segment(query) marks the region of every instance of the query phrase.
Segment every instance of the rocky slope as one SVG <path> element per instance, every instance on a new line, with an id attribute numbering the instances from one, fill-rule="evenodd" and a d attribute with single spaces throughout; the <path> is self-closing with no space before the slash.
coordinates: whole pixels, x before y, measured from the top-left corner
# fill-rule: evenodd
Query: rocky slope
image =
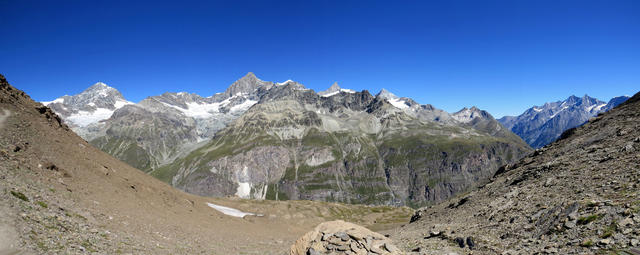
<path id="1" fill-rule="evenodd" d="M 445 254 L 449 252 L 464 253 L 484 254 L 640 254 L 640 153 L 640 92 L 620 106 L 591 120 L 583 126 L 565 131 L 560 139 L 513 164 L 501 168 L 489 183 L 478 189 L 461 195 L 446 202 L 419 210 L 412 219 L 412 223 L 389 233 L 400 247 L 422 254 Z"/>
<path id="2" fill-rule="evenodd" d="M 556 102 L 546 103 L 542 106 L 535 106 L 527 110 L 522 114 L 518 116 L 505 116 L 499 120 L 503 125 L 518 135 L 530 145 L 535 148 L 539 148 L 554 141 L 566 130 L 583 124 L 590 118 L 595 116 L 600 113 L 605 112 L 615 107 L 630 98 L 626 96 L 615 97 L 607 103 L 586 95 L 581 98 L 575 96 L 571 96 L 565 100 Z"/>
<path id="3" fill-rule="evenodd" d="M 52 110 L 33 101 L 21 91 L 14 88 L 0 74 L 0 254 L 284 254 L 297 238 L 321 222 L 335 219 L 348 220 L 375 229 L 388 228 L 407 220 L 413 211 L 407 208 L 373 207 L 306 201 L 263 201 L 205 198 L 181 192 L 118 160 L 95 148 L 72 132 Z M 242 218 L 227 215 L 234 208 L 256 215 Z"/>
<path id="4" fill-rule="evenodd" d="M 457 193 L 468 189 L 492 176 L 499 166 L 513 161 L 529 151 L 529 147 L 519 138 L 503 127 L 487 113 L 473 108 L 474 114 L 463 121 L 456 119 L 460 114 L 452 115 L 428 105 L 420 105 L 407 98 L 399 98 L 385 90 L 373 97 L 368 91 L 357 92 L 341 89 L 336 83 L 328 90 L 318 94 L 295 81 L 271 87 L 259 101 L 240 117 L 218 132 L 209 143 L 186 156 L 153 172 L 153 175 L 187 192 L 207 196 L 235 196 L 249 198 L 282 200 L 297 199 L 332 201 L 355 203 L 417 206 L 443 200 Z"/>

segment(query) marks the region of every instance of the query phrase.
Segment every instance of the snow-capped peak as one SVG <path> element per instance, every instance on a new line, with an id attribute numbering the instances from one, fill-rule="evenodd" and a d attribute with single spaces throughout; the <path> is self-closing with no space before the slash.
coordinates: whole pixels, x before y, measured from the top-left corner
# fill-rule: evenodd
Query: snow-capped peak
<path id="1" fill-rule="evenodd" d="M 402 109 L 406 109 L 410 107 L 408 103 L 405 99 L 399 97 L 387 90 L 383 88 L 376 96 L 385 99 L 392 105 L 397 108 Z"/>
<path id="2" fill-rule="evenodd" d="M 79 94 L 71 96 L 66 96 L 47 102 L 41 102 L 50 107 L 64 118 L 69 124 L 73 124 L 79 126 L 86 126 L 108 118 L 112 115 L 114 111 L 125 106 L 133 103 L 125 99 L 119 91 L 102 82 L 97 82 Z"/>

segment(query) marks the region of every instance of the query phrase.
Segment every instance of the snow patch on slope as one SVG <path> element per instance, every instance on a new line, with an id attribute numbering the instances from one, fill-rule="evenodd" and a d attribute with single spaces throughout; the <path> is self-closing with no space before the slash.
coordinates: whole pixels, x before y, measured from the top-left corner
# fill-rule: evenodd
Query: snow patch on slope
<path id="1" fill-rule="evenodd" d="M 218 205 L 211 203 L 207 203 L 207 205 L 212 208 L 226 215 L 232 216 L 233 217 L 237 217 L 241 218 L 248 215 L 255 215 L 257 214 L 252 213 L 244 212 L 237 209 Z M 256 215 L 258 216 L 260 216 L 260 215 Z"/>
<path id="2" fill-rule="evenodd" d="M 108 119 L 113 114 L 114 110 L 103 108 L 98 108 L 92 112 L 84 111 L 80 111 L 69 116 L 65 120 L 72 122 L 72 123 L 82 127 L 88 126 L 90 124 L 99 122 L 101 120 Z"/>
<path id="3" fill-rule="evenodd" d="M 124 107 L 126 105 L 134 104 L 133 102 L 127 101 L 120 101 L 120 100 L 115 102 L 114 107 L 117 109 Z"/>
<path id="4" fill-rule="evenodd" d="M 237 172 L 236 171 L 237 177 L 237 182 L 238 186 L 235 194 L 237 197 L 244 198 L 250 198 L 251 192 L 251 187 L 252 187 L 251 183 L 247 181 L 242 181 L 249 179 L 248 172 L 248 167 L 244 166 L 242 170 Z"/>
<path id="5" fill-rule="evenodd" d="M 43 105 L 48 106 L 49 104 L 56 103 L 63 103 L 64 101 L 64 99 L 62 98 L 58 98 L 52 101 L 45 101 L 41 102 Z"/>
<path id="6" fill-rule="evenodd" d="M 228 98 L 221 102 L 211 103 L 204 103 L 192 102 L 186 103 L 187 109 L 174 105 L 167 103 L 163 102 L 161 103 L 165 105 L 178 110 L 187 116 L 200 119 L 204 119 L 213 117 L 215 113 L 220 113 L 220 108 L 226 106 L 231 103 L 231 99 L 240 96 L 235 94 L 235 96 Z M 245 111 L 252 106 L 258 102 L 254 100 L 245 100 L 245 101 L 235 106 L 231 107 L 230 111 L 234 112 L 239 111 Z"/>
<path id="7" fill-rule="evenodd" d="M 356 92 L 355 91 L 350 89 L 341 89 L 338 91 L 336 91 L 326 94 L 320 96 L 325 97 L 330 97 L 338 94 L 342 92 L 348 93 L 352 94 Z"/>
<path id="8" fill-rule="evenodd" d="M 179 110 L 188 116 L 196 118 L 205 118 L 209 117 L 214 113 L 219 112 L 219 108 L 223 103 L 202 104 L 194 102 L 186 103 L 187 109 L 165 103 L 166 105 L 174 108 Z"/>
<path id="9" fill-rule="evenodd" d="M 246 100 L 246 101 L 240 104 L 231 107 L 230 111 L 234 112 L 237 111 L 245 111 L 258 102 L 259 101 L 251 100 Z"/>
<path id="10" fill-rule="evenodd" d="M 284 85 L 290 82 L 294 82 L 293 81 L 289 79 L 289 80 L 282 82 L 276 84 L 278 85 Z"/>
<path id="11" fill-rule="evenodd" d="M 242 182 L 238 181 L 238 186 L 235 195 L 241 198 L 250 198 L 251 184 L 252 183 L 246 182 Z"/>
<path id="12" fill-rule="evenodd" d="M 590 112 L 595 108 L 595 111 L 598 112 L 604 107 L 608 104 L 605 103 L 604 104 L 596 105 L 595 104 L 587 108 L 587 111 Z"/>
<path id="13" fill-rule="evenodd" d="M 405 109 L 410 107 L 405 103 L 407 102 L 398 98 L 395 98 L 393 99 L 388 100 L 390 104 L 391 104 L 395 107 L 401 109 Z"/>
<path id="14" fill-rule="evenodd" d="M 79 111 L 76 113 L 74 113 L 67 117 L 66 120 L 78 126 L 85 127 L 91 124 L 110 118 L 115 111 L 116 110 L 126 105 L 133 104 L 135 103 L 127 101 L 122 101 L 118 100 L 114 105 L 115 109 L 113 110 L 105 108 L 98 108 L 94 111 L 90 112 L 91 111 Z M 87 105 L 95 106 L 94 102 Z"/>

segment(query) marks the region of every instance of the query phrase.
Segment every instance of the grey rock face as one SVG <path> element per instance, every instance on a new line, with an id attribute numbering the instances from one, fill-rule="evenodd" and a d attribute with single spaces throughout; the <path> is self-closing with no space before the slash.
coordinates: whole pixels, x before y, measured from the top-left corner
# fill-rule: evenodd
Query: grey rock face
<path id="1" fill-rule="evenodd" d="M 607 103 L 585 95 L 582 99 L 575 96 L 571 96 L 565 100 L 551 103 L 546 103 L 542 106 L 535 106 L 527 110 L 522 114 L 518 116 L 505 116 L 499 120 L 503 125 L 518 135 L 530 145 L 535 148 L 539 148 L 556 140 L 566 130 L 583 124 L 591 118 L 601 113 L 609 110 L 626 101 L 629 97 L 625 96 L 617 97 L 612 99 Z"/>
<path id="2" fill-rule="evenodd" d="M 208 181 L 202 182 L 198 182 L 202 177 L 207 178 L 211 178 L 211 176 L 218 176 L 214 179 L 224 179 L 233 183 L 232 187 L 236 188 L 234 195 L 243 198 L 252 198 L 265 199 L 269 183 L 273 183 L 279 181 L 283 176 L 287 165 L 290 160 L 288 150 L 280 147 L 270 146 L 257 147 L 249 151 L 231 156 L 226 156 L 216 160 L 207 163 L 207 167 L 210 167 L 208 174 L 194 174 L 187 172 L 180 172 L 174 178 L 176 186 L 188 192 L 205 196 L 217 196 L 230 194 L 216 189 L 212 189 L 207 186 Z M 193 185 L 194 182 L 206 185 Z M 181 180 L 182 175 L 188 179 Z M 228 187 L 223 187 L 226 192 Z"/>

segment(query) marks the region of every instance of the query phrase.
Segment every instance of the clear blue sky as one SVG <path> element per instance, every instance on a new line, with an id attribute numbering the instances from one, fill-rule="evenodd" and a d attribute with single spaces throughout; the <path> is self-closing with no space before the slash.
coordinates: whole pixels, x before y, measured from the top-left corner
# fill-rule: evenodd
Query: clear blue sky
<path id="1" fill-rule="evenodd" d="M 264 80 L 277 81 L 296 80 L 315 90 L 323 90 L 336 81 L 344 87 L 358 90 L 367 89 L 374 94 L 384 87 L 398 95 L 411 97 L 423 104 L 428 103 L 451 112 L 472 104 L 489 111 L 496 117 L 519 114 L 531 105 L 587 94 L 606 101 L 616 95 L 633 94 L 640 89 L 640 1 L 529 1 L 519 0 L 497 1 L 212 1 L 60 1 L 0 0 L 0 71 L 11 83 L 37 100 L 50 100 L 65 94 L 76 94 L 99 80 L 119 89 L 131 102 L 168 91 L 187 91 L 206 96 L 222 91 L 235 80 L 251 71 Z"/>

